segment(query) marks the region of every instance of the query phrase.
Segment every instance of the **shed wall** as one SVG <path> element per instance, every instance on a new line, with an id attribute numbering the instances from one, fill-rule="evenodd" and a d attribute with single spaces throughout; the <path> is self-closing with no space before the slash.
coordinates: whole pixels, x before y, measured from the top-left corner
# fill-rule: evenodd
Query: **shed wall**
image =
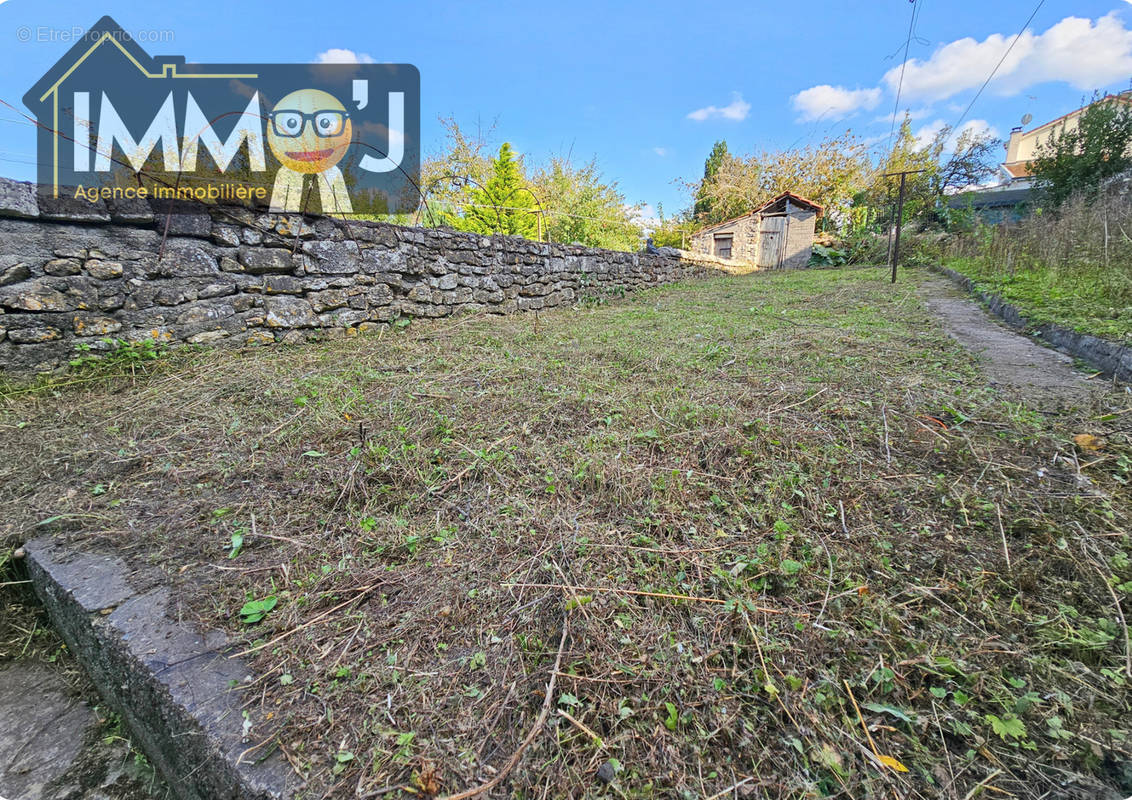
<path id="1" fill-rule="evenodd" d="M 811 257 L 813 241 L 816 225 L 816 213 L 811 210 L 795 209 L 789 212 L 784 251 L 781 267 L 789 269 L 802 268 L 806 267 Z"/>

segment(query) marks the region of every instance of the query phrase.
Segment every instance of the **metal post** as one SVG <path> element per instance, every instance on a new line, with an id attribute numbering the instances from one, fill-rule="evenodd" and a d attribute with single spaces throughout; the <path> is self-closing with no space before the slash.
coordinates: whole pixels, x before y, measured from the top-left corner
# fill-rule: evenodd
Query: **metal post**
<path id="1" fill-rule="evenodd" d="M 903 208 L 907 175 L 928 171 L 925 168 L 915 170 L 906 170 L 896 173 L 887 173 L 885 177 L 900 176 L 900 183 L 892 243 L 890 252 L 891 266 L 891 282 L 895 284 L 899 257 L 899 247 L 902 224 Z"/>
<path id="2" fill-rule="evenodd" d="M 900 185 L 897 204 L 895 227 L 895 235 L 892 253 L 892 261 L 891 282 L 896 283 L 897 267 L 899 259 L 899 253 L 900 239 L 902 224 L 902 215 L 907 173 L 902 172 L 900 175 Z"/>

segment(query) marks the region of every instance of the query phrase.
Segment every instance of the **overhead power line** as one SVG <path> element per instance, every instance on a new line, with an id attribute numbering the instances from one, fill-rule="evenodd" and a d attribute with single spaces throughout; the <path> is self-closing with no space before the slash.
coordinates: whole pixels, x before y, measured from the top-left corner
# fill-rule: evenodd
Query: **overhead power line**
<path id="1" fill-rule="evenodd" d="M 1026 30 L 1046 0 L 1039 0 L 1033 11 L 1013 39 L 1001 58 L 990 73 L 955 124 L 952 126 L 952 130 L 956 131 L 972 109 L 975 103 L 1004 62 L 1022 35 Z"/>
<path id="2" fill-rule="evenodd" d="M 909 0 L 911 7 L 911 14 L 908 33 L 904 46 L 904 56 L 901 66 L 893 113 L 890 128 L 890 133 L 888 138 L 890 145 L 895 129 L 895 122 L 898 114 L 905 70 L 908 60 L 910 45 L 912 41 L 914 33 L 916 17 L 918 13 L 916 4 L 916 0 Z"/>

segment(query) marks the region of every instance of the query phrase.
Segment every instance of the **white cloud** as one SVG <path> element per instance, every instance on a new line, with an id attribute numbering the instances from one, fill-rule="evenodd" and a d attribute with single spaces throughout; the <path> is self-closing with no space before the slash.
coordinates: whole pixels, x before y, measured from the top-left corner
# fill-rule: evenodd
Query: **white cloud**
<path id="1" fill-rule="evenodd" d="M 658 146 L 651 149 L 656 155 L 660 157 L 664 157 L 669 154 L 669 150 L 664 147 Z M 1132 3 L 1132 0 L 1128 1 Z"/>
<path id="2" fill-rule="evenodd" d="M 999 138 L 1000 134 L 997 128 L 989 124 L 986 120 L 978 119 L 973 119 L 964 123 L 955 133 L 956 138 L 963 133 L 969 130 L 979 133 L 986 134 L 994 138 Z"/>
<path id="3" fill-rule="evenodd" d="M 699 122 L 714 118 L 719 118 L 742 122 L 748 115 L 752 105 L 743 100 L 741 95 L 737 92 L 732 92 L 732 101 L 729 105 L 721 107 L 710 105 L 693 111 L 687 114 L 687 118 Z"/>
<path id="4" fill-rule="evenodd" d="M 1050 81 L 1065 82 L 1082 91 L 1102 87 L 1132 75 L 1132 32 L 1125 28 L 1122 20 L 1113 12 L 1094 21 L 1086 18 L 1066 17 L 1042 33 L 1024 32 L 1006 57 L 990 85 L 991 90 L 1004 95 L 1015 94 L 1031 86 Z M 949 98 L 960 92 L 979 87 L 1003 57 L 1015 36 L 1011 34 L 992 34 L 981 42 L 969 37 L 954 41 L 940 47 L 927 60 L 909 59 L 904 66 L 902 97 L 931 102 Z M 895 66 L 882 79 L 892 92 L 900 83 L 901 66 Z"/>
<path id="5" fill-rule="evenodd" d="M 623 207 L 630 219 L 642 228 L 646 235 L 650 233 L 658 227 L 660 223 L 659 217 L 655 209 L 651 204 L 645 203 L 641 203 L 634 205 L 626 203 Z"/>
<path id="6" fill-rule="evenodd" d="M 929 116 L 934 112 L 929 108 L 913 109 L 902 109 L 895 114 L 891 112 L 875 118 L 874 122 L 892 123 L 894 116 L 897 122 L 902 121 L 906 114 L 910 120 L 924 119 Z M 963 110 L 960 106 L 956 111 Z"/>
<path id="7" fill-rule="evenodd" d="M 999 131 L 985 120 L 979 119 L 973 119 L 967 121 L 956 130 L 951 132 L 944 143 L 943 152 L 948 153 L 953 152 L 959 136 L 968 131 L 987 134 L 994 138 L 999 138 Z M 922 149 L 930 144 L 935 137 L 947 124 L 944 120 L 937 119 L 914 132 L 916 149 Z"/>
<path id="8" fill-rule="evenodd" d="M 375 59 L 367 53 L 357 53 L 353 50 L 336 48 L 332 48 L 321 53 L 317 57 L 317 63 L 332 64 L 368 64 L 375 63 Z"/>
<path id="9" fill-rule="evenodd" d="M 825 84 L 812 87 L 802 91 L 792 97 L 793 107 L 801 113 L 800 121 L 812 121 L 820 119 L 837 120 L 861 109 L 871 110 L 877 106 L 883 94 L 879 88 L 849 90 L 843 87 Z"/>

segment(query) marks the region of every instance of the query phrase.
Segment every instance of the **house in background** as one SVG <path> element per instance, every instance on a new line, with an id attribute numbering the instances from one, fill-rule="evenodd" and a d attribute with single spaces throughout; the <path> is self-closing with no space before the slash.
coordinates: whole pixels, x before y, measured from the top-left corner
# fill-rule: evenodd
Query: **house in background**
<path id="1" fill-rule="evenodd" d="M 949 195 L 946 199 L 946 207 L 953 211 L 971 210 L 983 223 L 992 225 L 1007 221 L 1017 221 L 1027 214 L 1033 191 L 1028 184 L 1017 186 L 1010 184 L 1005 184 L 998 187 Z"/>
<path id="2" fill-rule="evenodd" d="M 1030 164 L 1036 157 L 1039 146 L 1048 142 L 1052 135 L 1055 139 L 1069 131 L 1075 130 L 1084 111 L 1095 103 L 1091 103 L 1024 133 L 1022 127 L 1012 128 L 1006 147 L 1006 159 L 1001 166 L 1003 182 L 1015 188 L 1028 187 L 1031 183 Z M 1132 89 L 1113 95 L 1106 95 L 1094 102 L 1119 102 L 1132 104 Z"/>
<path id="3" fill-rule="evenodd" d="M 1000 184 L 950 195 L 946 199 L 947 208 L 955 211 L 967 209 L 973 212 L 984 222 L 990 224 L 1017 220 L 1029 212 L 1029 204 L 1033 198 L 1033 182 L 1031 167 L 1041 145 L 1077 128 L 1081 115 L 1094 103 L 1090 103 L 1058 118 L 1027 131 L 1020 127 L 1012 129 L 1006 146 L 1006 159 L 1000 166 Z M 1113 95 L 1106 95 L 1094 102 L 1115 102 L 1132 103 L 1132 89 Z M 1022 122 L 1030 121 L 1027 116 Z"/>
<path id="4" fill-rule="evenodd" d="M 691 248 L 694 252 L 753 265 L 760 269 L 797 268 L 805 267 L 810 260 L 816 223 L 823 210 L 822 206 L 790 192 L 785 192 L 752 212 L 696 231 L 691 237 Z"/>

